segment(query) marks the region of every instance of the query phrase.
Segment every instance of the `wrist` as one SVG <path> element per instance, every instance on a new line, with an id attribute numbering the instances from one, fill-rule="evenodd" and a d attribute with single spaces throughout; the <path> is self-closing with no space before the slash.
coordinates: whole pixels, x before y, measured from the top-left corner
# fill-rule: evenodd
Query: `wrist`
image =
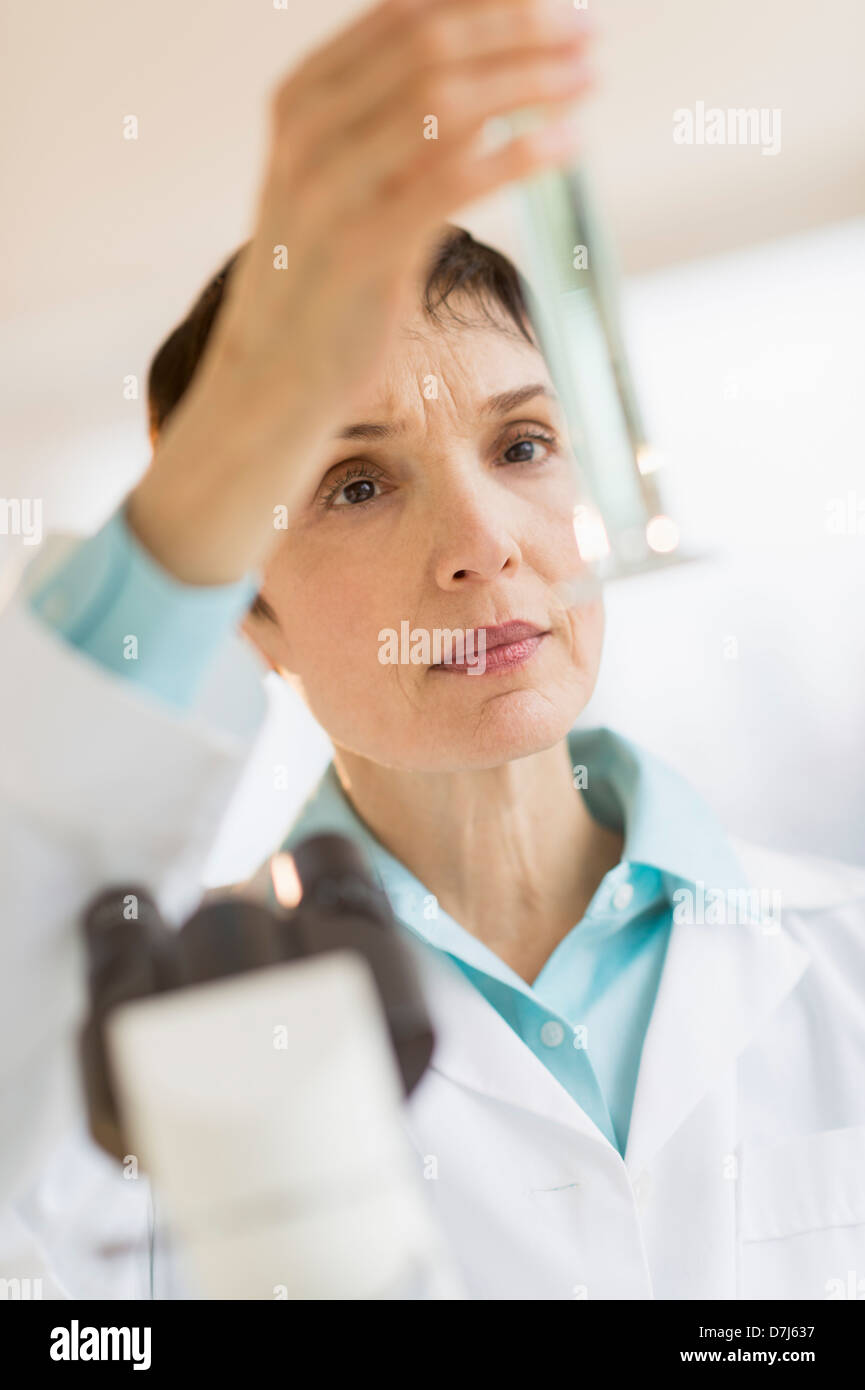
<path id="1" fill-rule="evenodd" d="M 290 513 L 304 504 L 310 457 L 321 447 L 323 435 L 307 414 L 302 415 L 287 401 L 281 412 L 281 423 L 265 418 L 235 380 L 225 376 L 194 386 L 165 427 L 147 472 L 128 498 L 126 520 L 133 534 L 163 568 L 182 582 L 199 585 L 218 585 L 236 582 L 261 566 L 281 533 L 274 530 L 275 507 L 288 507 Z"/>

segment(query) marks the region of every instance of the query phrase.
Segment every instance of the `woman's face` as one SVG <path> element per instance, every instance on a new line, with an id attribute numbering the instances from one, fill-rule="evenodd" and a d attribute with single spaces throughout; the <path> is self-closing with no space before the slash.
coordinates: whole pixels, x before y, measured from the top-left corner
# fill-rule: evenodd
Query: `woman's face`
<path id="1" fill-rule="evenodd" d="M 269 662 L 291 675 L 312 713 L 336 745 L 387 766 L 420 771 L 449 771 L 486 768 L 545 749 L 564 737 L 593 692 L 602 646 L 603 612 L 600 599 L 569 608 L 560 596 L 585 573 L 575 542 L 573 515 L 577 500 L 562 416 L 543 357 L 508 325 L 507 331 L 482 323 L 471 301 L 452 299 L 452 306 L 478 326 L 433 323 L 420 311 L 404 330 L 376 385 L 334 437 L 314 494 L 294 518 L 265 570 L 262 593 L 277 620 L 255 619 L 251 633 Z M 435 630 L 473 630 L 476 673 L 440 663 L 433 644 Z M 517 620 L 533 625 L 540 636 L 496 658 L 493 648 L 500 634 L 487 634 L 485 664 L 476 632 Z M 410 656 L 412 650 L 429 660 L 383 661 L 379 654 Z M 404 640 L 387 646 L 382 634 L 388 629 Z"/>

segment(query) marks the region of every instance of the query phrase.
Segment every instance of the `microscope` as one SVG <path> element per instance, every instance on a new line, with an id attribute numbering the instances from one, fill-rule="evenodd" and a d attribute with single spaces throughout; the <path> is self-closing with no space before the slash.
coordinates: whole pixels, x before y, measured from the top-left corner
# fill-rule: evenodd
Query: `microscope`
<path id="1" fill-rule="evenodd" d="M 179 929 L 167 924 L 147 891 L 118 885 L 101 893 L 83 914 L 91 1007 L 81 1037 L 81 1057 L 90 1130 L 97 1143 L 121 1163 L 136 1162 L 151 1180 L 199 1296 L 217 1299 L 438 1299 L 464 1296 L 439 1235 L 402 1119 L 404 1100 L 421 1080 L 433 1050 L 433 1035 L 410 947 L 356 845 L 341 835 L 316 835 L 298 846 L 293 856 L 302 892 L 299 906 L 288 910 L 228 894 L 200 906 Z"/>

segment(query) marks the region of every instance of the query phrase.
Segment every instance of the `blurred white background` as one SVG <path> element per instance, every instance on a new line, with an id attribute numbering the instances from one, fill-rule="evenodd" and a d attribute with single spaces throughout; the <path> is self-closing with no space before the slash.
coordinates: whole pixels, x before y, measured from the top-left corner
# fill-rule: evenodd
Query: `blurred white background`
<path id="1" fill-rule="evenodd" d="M 599 94 L 586 119 L 586 142 L 596 187 L 624 269 L 623 306 L 637 387 L 664 465 L 665 498 L 697 560 L 666 573 L 609 586 L 607 650 L 601 683 L 584 722 L 608 722 L 672 761 L 703 791 L 733 831 L 774 846 L 865 862 L 865 480 L 861 418 L 865 374 L 865 86 L 860 79 L 865 23 L 858 0 L 827 0 L 822 7 L 771 0 L 596 1 L 591 7 L 601 28 Z M 262 156 L 267 96 L 279 72 L 362 4 L 224 0 L 37 7 L 5 0 L 0 161 L 7 213 L 1 229 L 0 386 L 3 425 L 0 497 L 43 498 L 45 529 L 90 530 L 114 506 L 148 462 L 144 401 L 123 399 L 124 377 L 144 380 L 152 352 L 226 254 L 247 235 Z M 208 875 L 215 883 L 249 872 L 288 823 L 329 755 L 327 740 L 286 690 L 273 689 L 279 716 L 227 822 Z M 782 109 L 782 150 L 771 159 L 748 147 L 682 147 L 672 143 L 672 111 L 696 103 Z M 506 197 L 454 218 L 508 250 L 511 210 Z M 0 534 L 0 565 L 13 569 L 33 549 Z M 140 120 L 138 141 L 122 139 L 122 119 L 132 113 Z M 836 503 L 851 518 L 845 532 L 829 529 Z M 291 792 L 275 790 L 273 768 L 288 768 Z"/>

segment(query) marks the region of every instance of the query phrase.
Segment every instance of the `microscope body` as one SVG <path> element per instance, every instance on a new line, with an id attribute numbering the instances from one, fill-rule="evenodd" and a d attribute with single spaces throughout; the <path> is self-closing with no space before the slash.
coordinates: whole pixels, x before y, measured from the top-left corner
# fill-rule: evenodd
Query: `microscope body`
<path id="1" fill-rule="evenodd" d="M 340 836 L 317 836 L 296 848 L 295 861 L 304 895 L 291 912 L 231 896 L 199 909 L 179 930 L 164 924 L 152 900 L 142 890 L 110 889 L 86 913 L 91 1009 L 82 1038 L 82 1059 L 91 1130 L 97 1141 L 121 1162 L 136 1159 L 158 1193 L 192 1285 L 205 1297 L 267 1299 L 460 1298 L 460 1287 L 438 1235 L 402 1117 L 404 1100 L 424 1074 L 434 1042 L 413 959 L 397 929 L 386 896 L 373 882 L 355 846 Z"/>

